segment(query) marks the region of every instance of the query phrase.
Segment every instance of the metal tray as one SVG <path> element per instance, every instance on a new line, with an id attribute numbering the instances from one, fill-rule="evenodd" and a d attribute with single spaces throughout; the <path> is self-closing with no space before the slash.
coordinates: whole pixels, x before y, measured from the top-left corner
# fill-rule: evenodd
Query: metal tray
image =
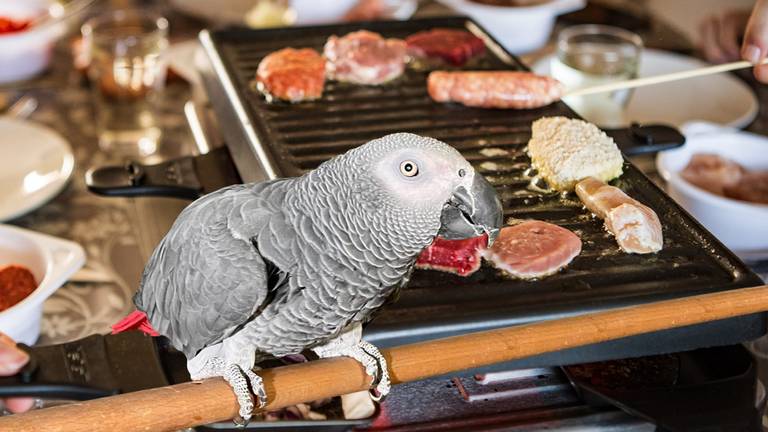
<path id="1" fill-rule="evenodd" d="M 583 239 L 583 251 L 564 272 L 539 281 L 510 280 L 488 266 L 467 278 L 431 271 L 417 271 L 397 302 L 387 307 L 366 329 L 365 338 L 381 346 L 387 346 L 661 300 L 761 284 L 760 279 L 631 163 L 625 162 L 625 173 L 613 183 L 657 212 L 664 226 L 665 248 L 658 254 L 641 256 L 621 253 L 614 240 L 575 197 L 529 191 L 523 172 L 530 162 L 523 150 L 530 136 L 530 123 L 541 116 L 578 116 L 562 102 L 534 110 L 487 110 L 433 102 L 426 92 L 425 80 L 429 71 L 409 68 L 403 77 L 381 86 L 362 86 L 328 82 L 321 100 L 296 104 L 268 103 L 252 84 L 259 61 L 268 53 L 287 46 L 321 49 L 327 37 L 365 28 L 388 37 L 403 37 L 418 31 L 437 27 L 466 28 L 485 40 L 488 48 L 485 55 L 466 66 L 473 69 L 527 69 L 519 60 L 504 51 L 480 26 L 462 17 L 263 30 L 234 29 L 201 33 L 201 41 L 213 67 L 205 80 L 237 169 L 244 181 L 303 174 L 329 158 L 379 136 L 404 131 L 440 138 L 458 149 L 496 187 L 508 218 L 545 220 L 573 230 Z M 757 314 L 551 353 L 496 368 L 551 366 L 655 354 L 743 342 L 766 333 L 764 315 Z M 494 157 L 487 149 L 502 150 L 508 154 Z"/>

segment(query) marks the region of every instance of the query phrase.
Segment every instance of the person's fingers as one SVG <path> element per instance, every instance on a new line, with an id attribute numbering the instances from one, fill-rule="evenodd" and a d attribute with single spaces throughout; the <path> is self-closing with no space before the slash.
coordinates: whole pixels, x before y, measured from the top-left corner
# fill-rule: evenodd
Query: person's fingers
<path id="1" fill-rule="evenodd" d="M 727 12 L 720 21 L 718 41 L 722 52 L 727 57 L 727 61 L 735 61 L 740 59 L 740 48 L 738 44 L 738 39 L 741 32 L 743 31 L 745 22 L 742 21 L 739 14 L 735 12 Z"/>
<path id="2" fill-rule="evenodd" d="M 5 400 L 5 405 L 8 410 L 13 413 L 19 413 L 29 411 L 33 407 L 35 402 L 33 398 L 13 398 Z"/>
<path id="3" fill-rule="evenodd" d="M 700 28 L 701 39 L 700 40 L 700 49 L 706 60 L 715 63 L 722 63 L 724 60 L 724 55 L 720 48 L 720 45 L 718 40 L 719 30 L 719 25 L 716 17 L 708 17 L 701 23 Z"/>
<path id="4" fill-rule="evenodd" d="M 18 349 L 12 339 L 0 332 L 0 376 L 13 375 L 27 363 L 29 359 L 28 354 L 22 350 Z"/>
<path id="5" fill-rule="evenodd" d="M 764 0 L 758 0 L 755 5 L 748 22 L 741 51 L 742 58 L 754 64 L 760 63 L 765 59 L 768 46 L 768 1 Z M 754 74 L 757 79 L 762 82 L 768 83 L 768 68 L 762 66 L 754 68 Z"/>

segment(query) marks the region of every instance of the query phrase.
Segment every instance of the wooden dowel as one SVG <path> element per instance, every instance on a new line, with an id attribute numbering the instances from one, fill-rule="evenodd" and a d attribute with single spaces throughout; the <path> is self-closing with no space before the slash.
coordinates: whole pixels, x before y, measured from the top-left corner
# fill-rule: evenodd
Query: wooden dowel
<path id="1" fill-rule="evenodd" d="M 689 70 L 654 76 L 639 78 L 631 80 L 614 82 L 578 89 L 568 92 L 562 97 L 582 96 L 633 88 L 650 85 L 703 76 L 751 67 L 754 65 L 747 61 L 739 61 L 735 62 Z M 762 63 L 764 64 L 768 63 L 768 58 Z"/>
<path id="2" fill-rule="evenodd" d="M 526 325 L 481 332 L 381 350 L 388 361 L 393 384 L 401 383 L 551 352 L 629 336 L 760 312 L 768 310 L 768 285 L 670 300 Z M 38 410 L 12 416 L 0 418 L 0 431 L 90 431 L 96 428 L 113 432 L 174 430 L 233 418 L 237 411 L 235 399 L 228 385 L 221 378 L 124 394 L 90 401 Z M 346 358 L 336 358 L 260 371 L 269 397 L 268 410 L 366 389 L 370 383 L 362 368 L 356 361 Z"/>

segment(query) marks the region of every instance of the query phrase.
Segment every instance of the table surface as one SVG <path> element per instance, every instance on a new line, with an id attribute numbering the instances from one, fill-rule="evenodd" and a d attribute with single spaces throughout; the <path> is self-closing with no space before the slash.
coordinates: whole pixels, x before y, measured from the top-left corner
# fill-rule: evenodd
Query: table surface
<path id="1" fill-rule="evenodd" d="M 163 227 L 148 228 L 142 221 L 152 217 L 158 207 L 154 198 L 105 198 L 89 193 L 84 182 L 84 174 L 90 167 L 119 163 L 119 159 L 98 149 L 93 116 L 93 107 L 87 85 L 81 74 L 72 69 L 68 43 L 57 47 L 52 69 L 43 76 L 14 88 L 0 88 L 0 94 L 22 92 L 38 98 L 39 108 L 29 117 L 33 121 L 45 124 L 61 133 L 73 145 L 76 161 L 75 172 L 71 182 L 64 192 L 37 210 L 10 223 L 74 241 L 84 246 L 87 256 L 86 268 L 102 276 L 100 281 L 67 283 L 44 304 L 44 316 L 39 343 L 47 344 L 76 339 L 95 333 L 103 333 L 133 309 L 131 298 L 138 285 L 143 265 L 151 251 L 152 240 L 161 238 Z M 191 92 L 187 84 L 175 80 L 167 86 L 159 120 L 165 133 L 159 153 L 152 158 L 156 161 L 194 152 L 193 141 L 183 114 L 183 105 L 190 97 Z M 691 50 L 682 36 L 668 37 L 675 32 L 655 19 L 649 28 L 641 33 L 649 46 L 666 48 L 684 52 Z M 758 84 L 747 71 L 739 74 L 755 91 L 761 103 L 758 116 L 747 130 L 768 135 L 768 87 Z M 174 26 L 174 38 L 181 36 L 193 37 L 202 24 L 168 11 Z M 658 181 L 652 157 L 644 156 L 633 159 L 635 163 Z M 444 14 L 445 10 L 433 3 L 421 5 L 419 15 Z M 541 50 L 523 57 L 529 64 L 539 56 L 551 51 L 551 44 Z M 754 263 L 753 268 L 765 278 L 768 274 L 768 262 Z M 166 208 L 181 208 L 185 202 L 160 198 Z"/>

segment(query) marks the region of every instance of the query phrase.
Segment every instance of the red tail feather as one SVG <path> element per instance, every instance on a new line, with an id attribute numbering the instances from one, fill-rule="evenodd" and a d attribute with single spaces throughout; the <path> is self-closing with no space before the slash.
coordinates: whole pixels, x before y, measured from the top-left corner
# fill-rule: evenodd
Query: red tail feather
<path id="1" fill-rule="evenodd" d="M 116 334 L 131 330 L 138 330 L 151 336 L 159 336 L 159 333 L 152 327 L 147 318 L 147 316 L 144 312 L 136 310 L 131 313 L 120 321 L 112 326 L 112 334 Z"/>

